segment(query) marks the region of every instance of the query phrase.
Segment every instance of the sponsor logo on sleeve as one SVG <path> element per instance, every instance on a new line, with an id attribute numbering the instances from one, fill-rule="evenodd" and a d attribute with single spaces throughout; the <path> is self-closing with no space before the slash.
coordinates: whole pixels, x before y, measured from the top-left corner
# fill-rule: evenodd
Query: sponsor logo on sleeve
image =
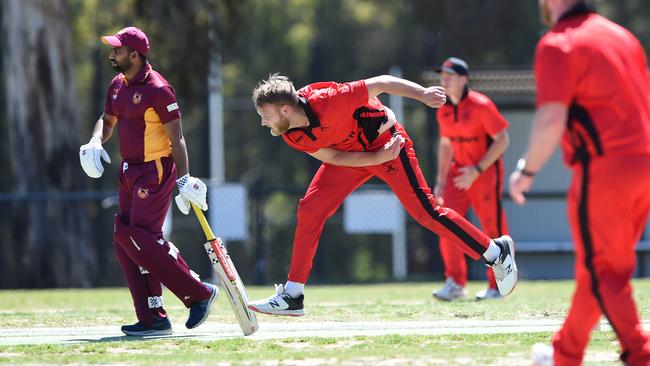
<path id="1" fill-rule="evenodd" d="M 175 110 L 179 109 L 179 107 L 177 103 L 176 102 L 171 104 L 170 104 L 166 107 L 168 112 L 171 112 Z"/>

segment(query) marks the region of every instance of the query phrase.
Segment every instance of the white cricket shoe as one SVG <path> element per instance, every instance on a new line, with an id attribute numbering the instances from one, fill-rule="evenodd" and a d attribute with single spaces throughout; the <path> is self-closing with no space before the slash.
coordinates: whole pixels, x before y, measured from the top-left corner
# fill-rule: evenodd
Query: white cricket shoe
<path id="1" fill-rule="evenodd" d="M 487 288 L 483 290 L 476 293 L 475 297 L 477 301 L 496 299 L 499 299 L 503 297 L 496 288 Z"/>
<path id="2" fill-rule="evenodd" d="M 538 343 L 533 345 L 531 355 L 533 363 L 533 366 L 554 366 L 553 353 L 553 349 L 551 346 L 544 344 Z"/>
<path id="3" fill-rule="evenodd" d="M 433 296 L 438 299 L 444 301 L 452 301 L 458 299 L 463 299 L 467 297 L 467 292 L 465 288 L 461 286 L 457 283 L 451 278 L 447 278 L 444 287 L 438 290 L 433 292 Z"/>
<path id="4" fill-rule="evenodd" d="M 304 299 L 304 295 L 294 298 L 285 292 L 284 285 L 280 284 L 281 285 L 275 285 L 276 295 L 272 296 L 267 299 L 249 302 L 248 308 L 256 312 L 273 315 L 300 316 L 304 316 L 304 308 L 303 303 Z"/>
<path id="5" fill-rule="evenodd" d="M 517 283 L 518 277 L 518 271 L 515 259 L 515 249 L 513 240 L 509 235 L 505 235 L 493 240 L 500 247 L 501 252 L 497 258 L 492 264 L 488 264 L 493 270 L 495 276 L 498 289 L 502 296 L 506 296 L 512 292 Z"/>

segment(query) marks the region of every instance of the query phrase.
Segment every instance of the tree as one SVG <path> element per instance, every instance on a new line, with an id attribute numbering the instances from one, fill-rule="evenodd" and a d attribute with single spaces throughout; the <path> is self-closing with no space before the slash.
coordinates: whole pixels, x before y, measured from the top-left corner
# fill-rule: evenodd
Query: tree
<path id="1" fill-rule="evenodd" d="M 81 201 L 57 199 L 56 192 L 82 190 L 82 184 L 85 180 L 77 159 L 80 142 L 78 137 L 79 123 L 72 68 L 71 45 L 66 0 L 4 0 L 2 4 L 4 45 L 3 60 L 10 159 L 14 193 L 25 195 L 25 200 L 13 204 L 11 215 L 11 254 L 14 267 L 12 287 L 84 287 L 90 285 L 95 259 L 95 252 L 90 239 L 88 213 Z M 51 193 L 39 196 L 38 192 Z"/>

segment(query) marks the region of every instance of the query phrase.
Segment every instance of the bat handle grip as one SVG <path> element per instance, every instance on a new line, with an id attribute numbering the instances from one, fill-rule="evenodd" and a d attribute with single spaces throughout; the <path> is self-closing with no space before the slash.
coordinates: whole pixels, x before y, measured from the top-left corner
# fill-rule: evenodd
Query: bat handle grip
<path id="1" fill-rule="evenodd" d="M 191 205 L 196 215 L 201 226 L 208 241 L 211 241 L 216 239 L 216 238 L 212 230 L 209 225 L 205 216 L 203 212 L 196 204 L 192 203 L 191 204 Z"/>

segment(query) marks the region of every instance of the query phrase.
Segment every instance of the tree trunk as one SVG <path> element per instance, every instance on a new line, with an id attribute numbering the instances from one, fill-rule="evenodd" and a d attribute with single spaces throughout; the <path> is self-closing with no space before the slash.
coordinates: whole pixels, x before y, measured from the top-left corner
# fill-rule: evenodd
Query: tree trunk
<path id="1" fill-rule="evenodd" d="M 5 78 L 7 118 L 14 193 L 25 195 L 25 200 L 14 203 L 11 214 L 12 223 L 11 234 L 14 241 L 10 244 L 15 262 L 14 280 L 8 284 L 12 287 L 86 287 L 90 284 L 96 257 L 90 234 L 87 210 L 83 201 L 52 197 L 55 192 L 83 190 L 84 176 L 80 168 L 78 155 L 80 123 L 72 68 L 73 64 L 67 4 L 66 0 L 2 0 L 4 48 L 2 53 Z M 42 196 L 35 192 L 48 193 Z"/>

